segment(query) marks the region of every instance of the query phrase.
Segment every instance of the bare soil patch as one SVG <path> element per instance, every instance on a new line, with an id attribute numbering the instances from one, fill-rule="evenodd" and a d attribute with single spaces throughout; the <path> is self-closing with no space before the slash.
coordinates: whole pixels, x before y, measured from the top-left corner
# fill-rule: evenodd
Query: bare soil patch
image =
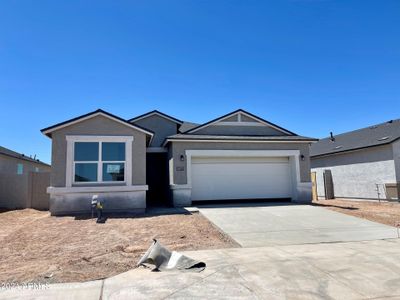
<path id="1" fill-rule="evenodd" d="M 335 199 L 333 200 L 323 200 L 313 201 L 313 205 L 323 206 L 328 209 L 350 215 L 362 218 L 392 226 L 396 226 L 396 224 L 400 223 L 400 203 L 396 202 L 382 202 L 368 201 L 364 200 L 356 201 L 341 199 Z"/>
<path id="2" fill-rule="evenodd" d="M 96 224 L 95 219 L 68 217 L 51 217 L 48 212 L 38 211 L 31 209 L 25 209 L 0 213 L 0 282 L 79 282 L 109 277 L 134 268 L 138 260 L 151 244 L 152 238 L 156 238 L 164 245 L 175 251 L 225 248 L 238 246 L 237 244 L 211 224 L 208 220 L 199 214 L 146 215 L 141 217 L 109 218 L 105 224 Z"/>

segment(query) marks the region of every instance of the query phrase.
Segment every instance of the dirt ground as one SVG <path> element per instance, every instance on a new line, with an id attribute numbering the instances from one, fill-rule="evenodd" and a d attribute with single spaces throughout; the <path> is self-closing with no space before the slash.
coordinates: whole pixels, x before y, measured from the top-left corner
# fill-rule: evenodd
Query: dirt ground
<path id="1" fill-rule="evenodd" d="M 172 250 L 191 250 L 236 247 L 235 243 L 217 229 L 206 219 L 198 214 L 148 215 L 144 217 L 128 218 L 108 218 L 105 224 L 96 224 L 95 219 L 67 217 L 51 217 L 48 212 L 37 211 L 32 209 L 25 209 L 0 213 L 0 282 L 79 282 L 109 277 L 134 268 L 138 260 L 149 247 L 153 237 L 157 239 L 165 246 Z"/>
<path id="2" fill-rule="evenodd" d="M 396 202 L 389 202 L 365 201 L 353 201 L 341 199 L 335 199 L 333 200 L 323 200 L 313 201 L 313 205 L 322 206 L 328 209 L 350 215 L 362 218 L 381 223 L 392 226 L 396 226 L 396 224 L 400 223 L 400 203 Z"/>

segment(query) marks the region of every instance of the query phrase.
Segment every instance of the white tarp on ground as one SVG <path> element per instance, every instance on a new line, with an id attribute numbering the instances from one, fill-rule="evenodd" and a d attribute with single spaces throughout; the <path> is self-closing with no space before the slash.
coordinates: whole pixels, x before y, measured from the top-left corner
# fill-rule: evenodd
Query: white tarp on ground
<path id="1" fill-rule="evenodd" d="M 142 265 L 147 266 L 148 264 L 155 265 L 154 270 L 171 270 L 175 269 L 185 271 L 189 271 L 200 272 L 204 270 L 207 265 L 203 262 L 197 261 L 187 257 L 179 253 L 174 251 L 170 251 L 159 243 L 157 240 L 153 240 L 153 243 L 137 264 L 138 266 Z"/>

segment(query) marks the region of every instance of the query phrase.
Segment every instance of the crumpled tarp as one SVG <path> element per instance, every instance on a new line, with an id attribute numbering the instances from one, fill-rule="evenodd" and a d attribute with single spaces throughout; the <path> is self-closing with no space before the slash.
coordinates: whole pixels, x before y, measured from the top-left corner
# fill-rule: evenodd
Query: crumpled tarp
<path id="1" fill-rule="evenodd" d="M 203 262 L 197 261 L 183 255 L 175 251 L 170 251 L 159 243 L 158 241 L 154 239 L 152 244 L 137 264 L 138 266 L 142 265 L 146 266 L 148 264 L 155 265 L 154 272 L 159 270 L 163 271 L 177 269 L 177 270 L 188 271 L 200 272 L 204 270 L 207 265 Z"/>

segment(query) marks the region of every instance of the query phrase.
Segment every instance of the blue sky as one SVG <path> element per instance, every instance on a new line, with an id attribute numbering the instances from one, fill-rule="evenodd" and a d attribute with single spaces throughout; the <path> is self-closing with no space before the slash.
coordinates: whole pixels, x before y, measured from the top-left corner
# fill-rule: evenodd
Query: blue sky
<path id="1" fill-rule="evenodd" d="M 242 108 L 300 134 L 315 137 L 325 137 L 331 131 L 338 133 L 400 117 L 400 1 L 331 1 L 327 0 L 225 1 L 220 0 L 204 1 L 63 1 L 3 1 L 0 6 L 0 145 L 27 154 L 37 154 L 40 159 L 50 162 L 51 141 L 40 133 L 40 129 L 99 108 L 127 119 L 155 108 L 180 119 L 196 122 L 204 122 L 234 110 Z"/>

